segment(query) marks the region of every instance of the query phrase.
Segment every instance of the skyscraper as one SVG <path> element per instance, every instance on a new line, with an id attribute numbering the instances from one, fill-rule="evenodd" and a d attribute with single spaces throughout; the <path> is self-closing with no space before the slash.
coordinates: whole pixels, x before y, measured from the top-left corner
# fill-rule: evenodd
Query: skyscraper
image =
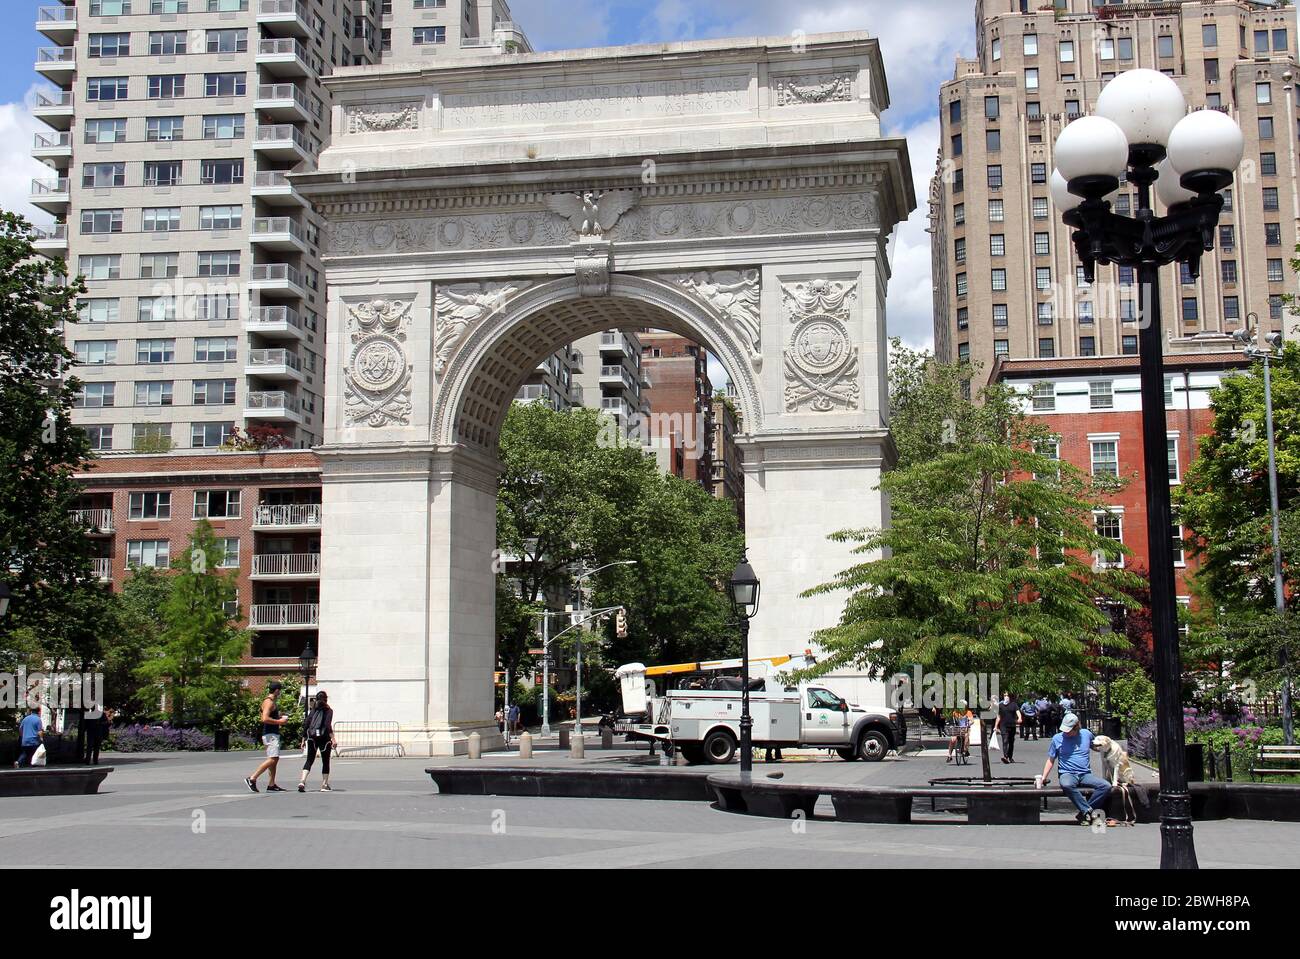
<path id="1" fill-rule="evenodd" d="M 1215 337 L 1239 329 L 1253 312 L 1264 327 L 1294 334 L 1294 319 L 1285 320 L 1284 294 L 1297 290 L 1289 260 L 1296 246 L 1300 210 L 1297 176 L 1295 103 L 1297 23 L 1295 6 L 1242 0 L 1179 0 L 1157 3 L 1056 0 L 1055 6 L 1022 0 L 976 0 L 976 58 L 958 60 L 954 78 L 940 89 L 940 151 L 930 196 L 936 354 L 943 360 L 969 359 L 981 363 L 986 377 L 996 358 L 1101 356 L 1137 353 L 1137 290 L 1131 269 L 1099 266 L 1095 284 L 1086 284 L 1048 189 L 1054 141 L 1067 123 L 1094 110 L 1100 89 L 1119 72 L 1136 68 L 1158 69 L 1177 80 L 1191 109 L 1217 109 L 1232 115 L 1246 135 L 1246 159 L 1234 184 L 1224 192 L 1226 204 L 1214 253 L 1204 257 L 1200 276 L 1164 270 L 1161 291 L 1170 338 Z M 1137 191 L 1124 183 L 1115 203 L 1119 213 L 1134 208 Z"/>

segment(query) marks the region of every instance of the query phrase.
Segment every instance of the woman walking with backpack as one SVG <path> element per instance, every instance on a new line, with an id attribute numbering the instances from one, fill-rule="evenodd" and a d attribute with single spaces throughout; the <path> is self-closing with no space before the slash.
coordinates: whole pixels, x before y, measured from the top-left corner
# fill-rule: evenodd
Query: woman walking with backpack
<path id="1" fill-rule="evenodd" d="M 334 712 L 328 705 L 327 693 L 319 690 L 314 699 L 314 703 L 307 718 L 304 737 L 306 757 L 297 789 L 301 793 L 306 791 L 306 781 L 318 751 L 321 757 L 322 783 L 320 791 L 332 791 L 329 783 L 331 750 L 337 749 L 332 722 Z"/>

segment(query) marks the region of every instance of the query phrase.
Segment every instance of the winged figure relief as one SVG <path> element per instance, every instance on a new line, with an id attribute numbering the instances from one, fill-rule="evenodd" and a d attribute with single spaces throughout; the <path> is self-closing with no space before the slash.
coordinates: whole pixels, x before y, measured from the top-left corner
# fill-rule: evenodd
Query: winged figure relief
<path id="1" fill-rule="evenodd" d="M 546 198 L 547 209 L 567 219 L 574 230 L 583 237 L 600 236 L 612 229 L 622 215 L 637 204 L 639 197 L 635 191 L 625 190 L 608 192 L 598 195 L 591 191 L 580 194 L 554 194 Z"/>

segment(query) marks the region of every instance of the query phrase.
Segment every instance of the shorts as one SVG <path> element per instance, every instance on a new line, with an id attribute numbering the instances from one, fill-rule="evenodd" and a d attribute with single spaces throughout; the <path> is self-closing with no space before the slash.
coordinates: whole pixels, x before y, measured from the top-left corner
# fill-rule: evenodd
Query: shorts
<path id="1" fill-rule="evenodd" d="M 280 754 L 280 745 L 281 739 L 278 734 L 263 734 L 262 741 L 266 749 L 267 758 L 278 758 Z"/>

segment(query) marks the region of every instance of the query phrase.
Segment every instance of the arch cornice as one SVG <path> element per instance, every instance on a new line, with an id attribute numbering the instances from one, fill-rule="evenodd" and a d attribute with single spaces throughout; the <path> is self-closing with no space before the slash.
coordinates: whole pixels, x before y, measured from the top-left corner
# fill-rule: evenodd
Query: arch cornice
<path id="1" fill-rule="evenodd" d="M 526 288 L 467 333 L 436 383 L 431 440 L 436 444 L 449 446 L 462 442 L 457 433 L 456 425 L 468 389 L 480 365 L 507 336 L 523 322 L 553 306 L 582 298 L 576 276 L 565 276 Z M 749 352 L 730 322 L 676 286 L 650 276 L 614 273 L 610 275 L 609 297 L 627 299 L 656 306 L 672 315 L 721 360 L 732 379 L 747 434 L 761 430 L 763 415 L 761 394 Z M 501 409 L 497 427 L 507 411 Z M 579 336 L 588 331 L 574 331 Z"/>

